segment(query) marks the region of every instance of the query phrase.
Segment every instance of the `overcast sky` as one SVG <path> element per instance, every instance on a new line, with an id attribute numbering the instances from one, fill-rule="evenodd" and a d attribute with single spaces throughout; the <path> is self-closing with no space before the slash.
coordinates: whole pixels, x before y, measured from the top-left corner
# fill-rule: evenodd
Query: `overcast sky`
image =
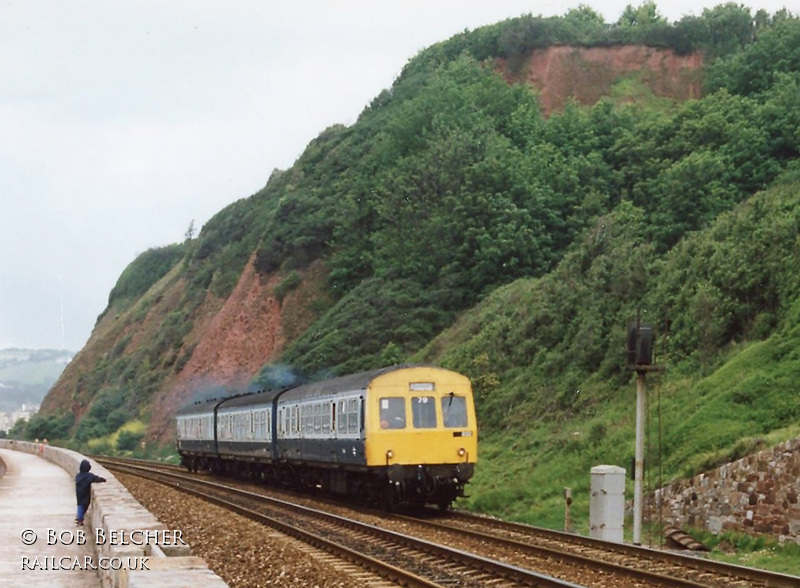
<path id="1" fill-rule="evenodd" d="M 426 47 L 462 31 L 528 13 L 545 16 L 562 15 L 580 3 L 591 6 L 609 22 L 616 21 L 628 3 L 624 0 L 590 0 L 570 2 L 503 0 L 362 0 L 221 1 L 3 0 L 0 4 L 0 347 L 79 349 L 85 344 L 116 280 L 128 264 L 147 249 L 182 241 L 192 220 L 197 230 L 225 205 L 262 189 L 273 168 L 289 168 L 309 142 L 332 123 L 352 124 L 371 99 L 390 86 L 408 60 Z M 659 13 L 671 22 L 722 2 L 680 0 L 659 3 Z M 758 0 L 744 5 L 771 13 L 798 0 Z"/>

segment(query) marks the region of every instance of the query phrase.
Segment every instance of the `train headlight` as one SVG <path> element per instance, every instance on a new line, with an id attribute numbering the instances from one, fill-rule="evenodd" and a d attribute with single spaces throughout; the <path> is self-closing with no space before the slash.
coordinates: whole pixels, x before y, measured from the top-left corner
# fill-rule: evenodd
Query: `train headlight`
<path id="1" fill-rule="evenodd" d="M 466 454 L 466 451 L 464 447 L 458 449 L 458 456 L 463 458 Z"/>

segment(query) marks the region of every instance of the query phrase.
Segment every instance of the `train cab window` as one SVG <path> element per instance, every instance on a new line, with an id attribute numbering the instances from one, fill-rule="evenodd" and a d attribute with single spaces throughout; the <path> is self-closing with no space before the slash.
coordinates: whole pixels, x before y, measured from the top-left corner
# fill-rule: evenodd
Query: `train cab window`
<path id="1" fill-rule="evenodd" d="M 380 399 L 380 425 L 382 429 L 402 429 L 406 427 L 405 399 L 402 397 L 386 397 Z"/>
<path id="2" fill-rule="evenodd" d="M 412 415 L 412 420 L 414 428 L 422 429 L 431 428 L 435 428 L 437 424 L 436 413 L 436 405 L 434 397 L 424 396 L 419 397 L 414 397 L 411 399 Z"/>
<path id="3" fill-rule="evenodd" d="M 463 428 L 468 426 L 466 398 L 462 396 L 456 396 L 452 394 L 441 398 L 441 403 L 443 419 L 443 423 L 446 428 Z"/>

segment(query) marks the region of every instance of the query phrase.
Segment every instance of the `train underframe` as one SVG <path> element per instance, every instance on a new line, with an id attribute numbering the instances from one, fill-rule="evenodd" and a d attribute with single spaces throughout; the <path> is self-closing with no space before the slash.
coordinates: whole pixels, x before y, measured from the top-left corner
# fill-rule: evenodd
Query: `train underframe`
<path id="1" fill-rule="evenodd" d="M 349 466 L 281 461 L 277 462 L 243 458 L 181 453 L 182 463 L 190 472 L 207 471 L 213 474 L 264 483 L 272 486 L 317 494 L 328 494 L 392 510 L 415 509 L 435 504 L 441 511 L 446 511 L 457 497 L 463 497 L 466 484 L 473 475 L 474 465 L 470 463 L 426 465 L 393 465 L 385 467 Z"/>

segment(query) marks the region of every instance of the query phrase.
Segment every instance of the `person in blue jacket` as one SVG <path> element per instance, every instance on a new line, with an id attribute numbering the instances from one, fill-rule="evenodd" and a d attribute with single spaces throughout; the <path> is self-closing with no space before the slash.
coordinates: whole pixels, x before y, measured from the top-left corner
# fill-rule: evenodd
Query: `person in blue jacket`
<path id="1" fill-rule="evenodd" d="M 91 502 L 91 484 L 96 483 L 106 482 L 105 478 L 96 475 L 90 472 L 91 465 L 88 459 L 83 459 L 80 465 L 80 471 L 76 476 L 75 480 L 77 504 L 77 513 L 76 524 L 80 526 L 84 524 L 84 516 Z"/>

